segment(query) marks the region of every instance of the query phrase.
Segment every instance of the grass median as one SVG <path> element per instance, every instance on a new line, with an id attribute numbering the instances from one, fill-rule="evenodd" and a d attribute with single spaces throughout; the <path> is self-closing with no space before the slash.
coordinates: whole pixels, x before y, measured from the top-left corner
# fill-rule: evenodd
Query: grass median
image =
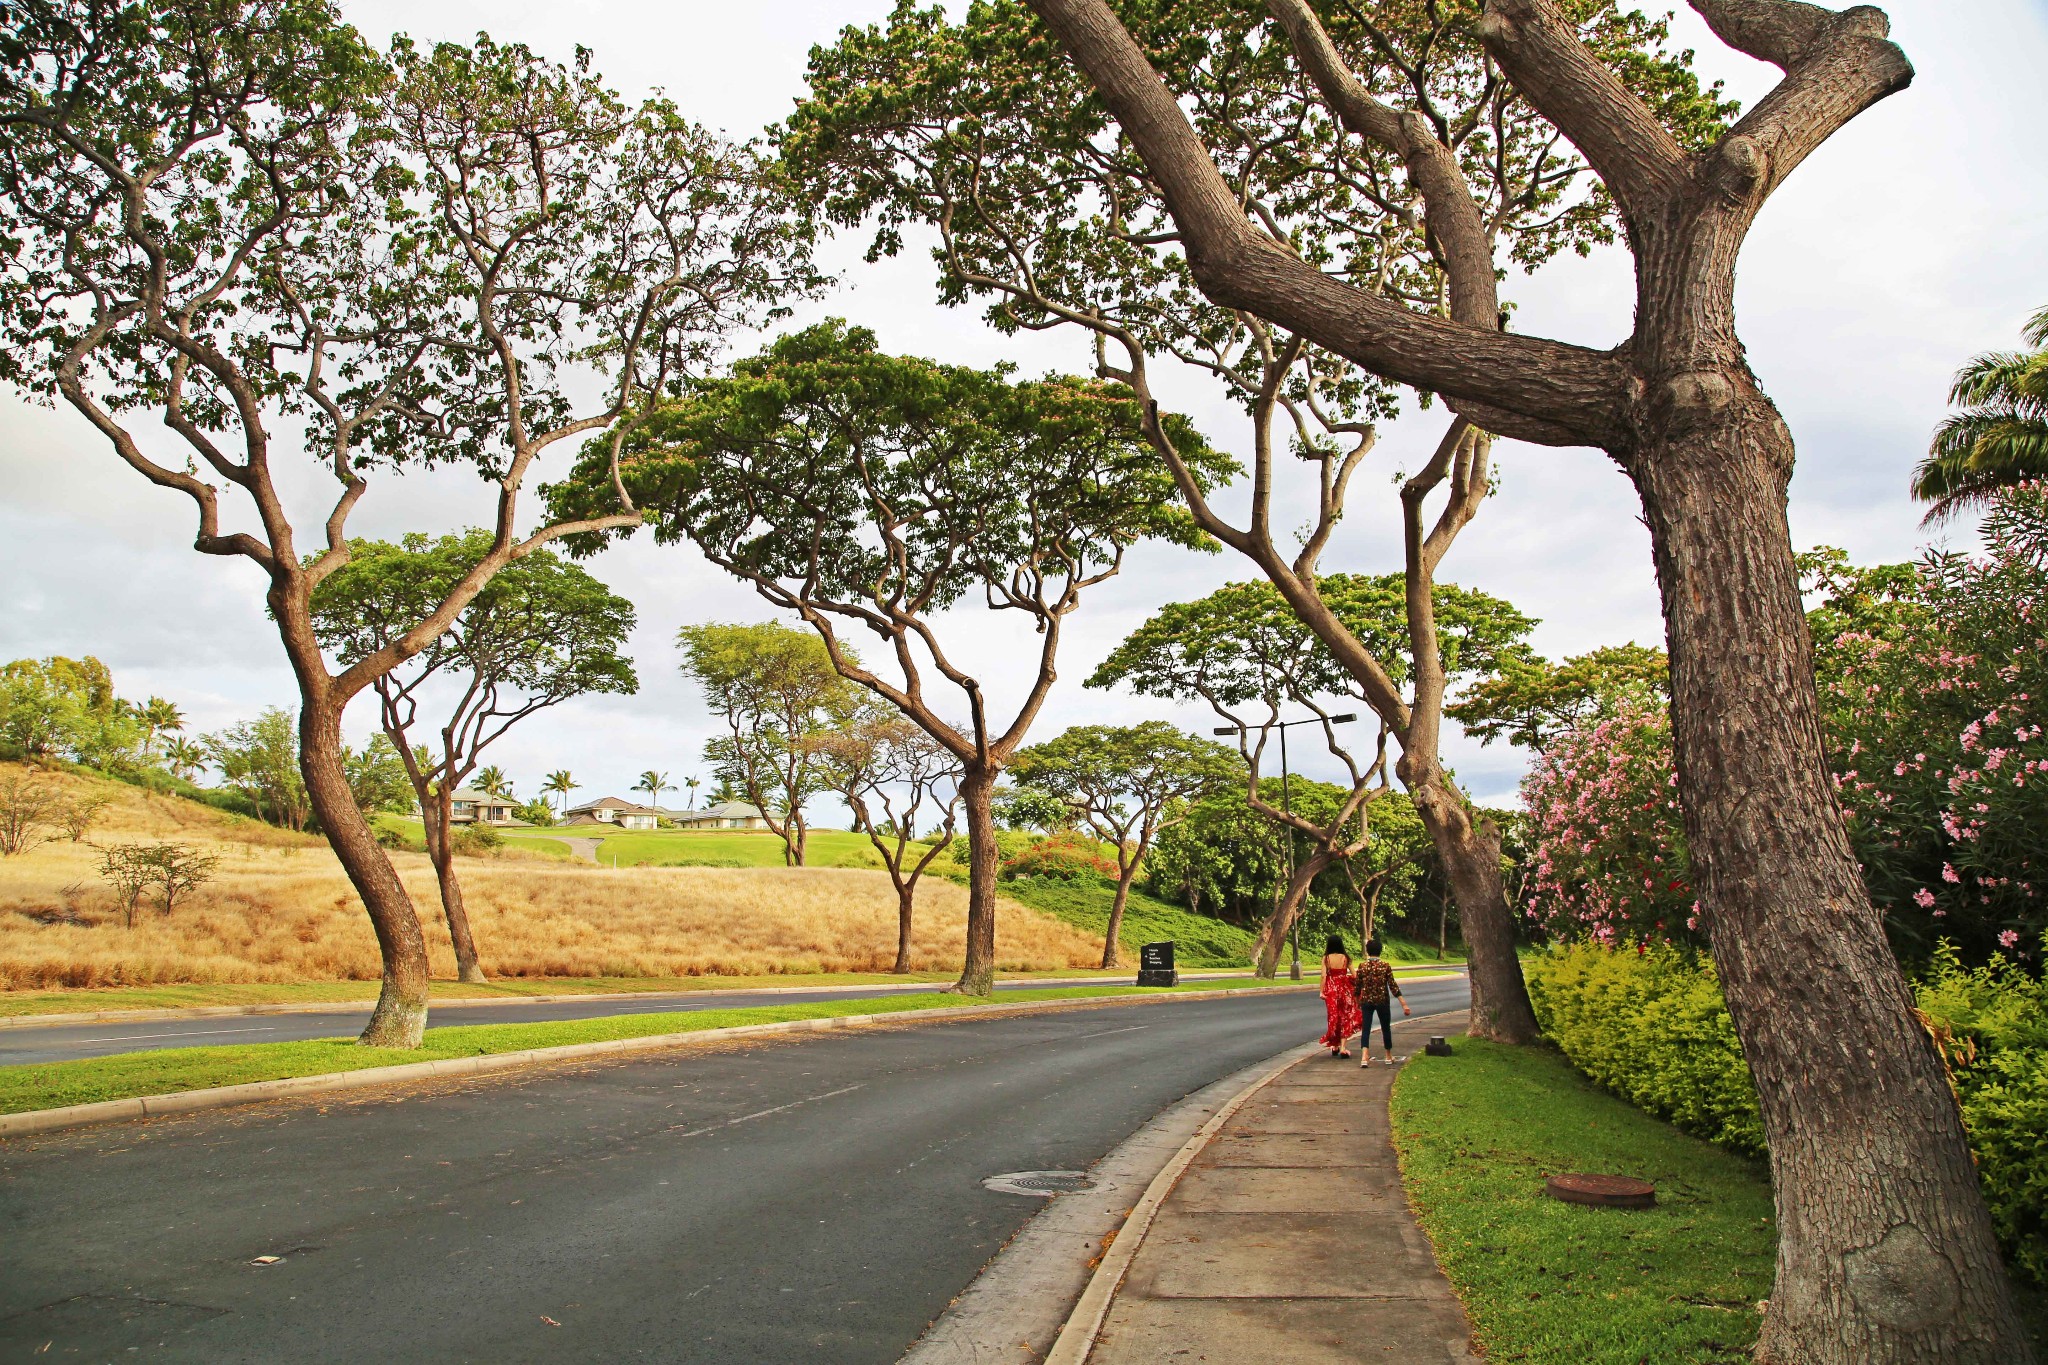
<path id="1" fill-rule="evenodd" d="M 364 1048 L 345 1038 L 291 1042 L 165 1049 L 74 1061 L 0 1067 L 0 1113 L 17 1113 L 86 1103 L 305 1076 L 593 1042 L 702 1031 L 743 1025 L 873 1014 L 905 1013 L 978 1004 L 999 1007 L 1049 1000 L 1108 999 L 1291 983 L 1229 979 L 1186 983 L 1173 988 L 1069 987 L 1004 992 L 993 1000 L 979 1001 L 937 992 L 904 994 L 870 999 L 802 1002 L 731 1009 L 634 1014 L 544 1023 L 447 1026 L 427 1030 L 422 1048 L 414 1050 Z"/>
<path id="2" fill-rule="evenodd" d="M 1757 1304 L 1770 1293 L 1775 1251 L 1771 1193 L 1764 1167 L 1689 1137 L 1590 1085 L 1552 1051 L 1460 1040 L 1452 1057 L 1415 1056 L 1398 1080 L 1391 1110 L 1406 1188 L 1490 1360 L 1579 1365 L 1586 1361 L 1745 1362 L 1761 1325 Z M 1543 1195 L 1544 1176 L 1569 1171 L 1627 1174 L 1655 1182 L 1659 1204 L 1648 1210 L 1595 1209 L 1561 1203 Z"/>

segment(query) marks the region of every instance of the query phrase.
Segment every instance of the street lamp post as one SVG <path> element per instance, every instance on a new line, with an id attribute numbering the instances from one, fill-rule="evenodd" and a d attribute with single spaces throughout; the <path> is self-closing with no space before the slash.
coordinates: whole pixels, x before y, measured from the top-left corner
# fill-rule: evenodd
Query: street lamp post
<path id="1" fill-rule="evenodd" d="M 1280 748 L 1282 763 L 1282 784 L 1283 812 L 1291 817 L 1290 773 L 1288 760 L 1286 731 L 1289 727 L 1307 724 L 1342 724 L 1356 721 L 1355 712 L 1326 717 L 1317 716 L 1257 727 L 1262 730 L 1277 729 L 1280 733 Z M 1298 935 L 1299 915 L 1289 926 L 1290 946 L 1290 980 L 1302 980 Z M 1287 884 L 1291 885 L 1294 869 L 1293 827 L 1291 821 L 1285 824 L 1286 842 L 1286 866 Z M 1213 733 L 1219 736 L 1241 734 L 1252 727 L 1234 725 L 1215 728 Z"/>

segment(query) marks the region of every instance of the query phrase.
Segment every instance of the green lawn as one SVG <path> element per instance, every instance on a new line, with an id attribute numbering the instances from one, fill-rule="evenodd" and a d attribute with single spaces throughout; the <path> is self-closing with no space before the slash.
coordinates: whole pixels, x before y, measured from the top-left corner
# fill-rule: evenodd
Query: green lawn
<path id="1" fill-rule="evenodd" d="M 1405 1185 L 1491 1360 L 1581 1365 L 1585 1362 L 1744 1362 L 1760 1328 L 1756 1304 L 1770 1293 L 1774 1251 L 1771 1193 L 1764 1167 L 1689 1137 L 1593 1087 L 1552 1051 L 1458 1040 L 1454 1057 L 1415 1056 L 1397 1080 L 1392 1114 Z M 1544 1176 L 1569 1170 L 1637 1175 L 1658 1185 L 1658 1207 L 1639 1211 L 1596 1209 L 1559 1203 L 1542 1194 Z"/>
<path id="2" fill-rule="evenodd" d="M 0 1067 L 0 1114 L 276 1079 L 597 1041 L 699 1031 L 748 1024 L 869 1014 L 909 1012 L 974 1004 L 1006 1006 L 1040 1000 L 1081 999 L 1158 994 L 1125 986 L 1084 986 L 1008 992 L 989 1002 L 935 992 L 906 994 L 877 999 L 805 1002 L 700 1012 L 643 1014 L 536 1024 L 473 1025 L 429 1028 L 421 1050 L 365 1049 L 346 1039 L 157 1050 L 61 1063 Z M 1259 984 L 1239 979 L 1185 984 L 1171 989 L 1180 992 L 1250 987 Z"/>

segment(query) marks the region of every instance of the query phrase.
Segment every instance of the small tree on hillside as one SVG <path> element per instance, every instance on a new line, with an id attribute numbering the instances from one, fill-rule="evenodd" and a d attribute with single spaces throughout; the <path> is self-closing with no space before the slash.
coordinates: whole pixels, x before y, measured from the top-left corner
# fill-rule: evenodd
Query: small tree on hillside
<path id="1" fill-rule="evenodd" d="M 298 740 L 301 733 L 290 710 L 270 706 L 252 720 L 239 722 L 202 740 L 212 762 L 221 771 L 223 783 L 247 796 L 263 819 L 299 832 L 305 829 L 313 809 L 302 773 Z M 356 809 L 351 794 L 350 809 Z"/>
<path id="2" fill-rule="evenodd" d="M 1053 683 L 1062 627 L 1088 589 L 1119 572 L 1129 546 L 1150 535 L 1197 547 L 1209 545 L 1175 504 L 1175 487 L 1142 443 L 1139 406 L 1115 390 L 1067 378 L 1013 384 L 1006 375 L 881 354 L 870 332 L 831 322 L 782 339 L 723 378 L 699 382 L 655 420 L 623 472 L 666 540 L 689 538 L 710 559 L 816 629 L 839 673 L 894 705 L 957 757 L 971 854 L 967 955 L 957 990 L 978 995 L 992 990 L 998 852 L 990 806 L 997 780 L 1028 732 Z M 982 685 L 942 645 L 937 615 L 971 596 L 1029 623 L 1038 637 L 1020 699 L 1006 721 L 992 715 Z M 1172 423 L 1205 482 L 1231 468 L 1183 423 Z M 878 639 L 887 663 L 866 666 L 849 651 L 840 633 L 851 626 Z M 564 498 L 564 513 L 604 486 L 602 466 L 591 464 Z M 928 688 L 955 690 L 966 717 L 958 726 L 943 717 Z"/>
<path id="3" fill-rule="evenodd" d="M 1089 686 L 1108 687 L 1124 681 L 1146 695 L 1205 702 L 1235 729 L 1249 770 L 1247 798 L 1255 808 L 1309 838 L 1309 849 L 1263 930 L 1256 960 L 1261 975 L 1271 975 L 1315 876 L 1368 846 L 1370 835 L 1361 811 L 1385 789 L 1387 729 L 1382 723 L 1375 759 L 1361 764 L 1341 742 L 1325 702 L 1336 697 L 1365 701 L 1372 695 L 1273 586 L 1242 582 L 1194 602 L 1168 605 L 1128 638 L 1089 679 Z M 1434 585 L 1428 612 L 1434 631 L 1428 655 L 1435 688 L 1462 677 L 1484 675 L 1523 650 L 1520 641 L 1534 623 L 1502 600 L 1451 585 Z M 1318 717 L 1325 748 L 1345 766 L 1352 798 L 1321 824 L 1265 802 L 1259 782 L 1284 704 Z M 1415 619 L 1404 575 L 1367 576 L 1332 574 L 1318 580 L 1318 594 L 1351 637 L 1386 661 L 1388 684 L 1397 689 L 1410 684 L 1402 646 Z"/>
<path id="4" fill-rule="evenodd" d="M 56 788 L 37 772 L 13 767 L 0 778 L 0 856 L 16 856 L 48 840 L 62 808 L 62 799 Z"/>
<path id="5" fill-rule="evenodd" d="M 804 866 L 808 826 L 803 807 L 825 784 L 818 765 L 821 736 L 842 725 L 857 703 L 858 691 L 839 675 L 827 650 L 814 633 L 772 623 L 687 625 L 676 638 L 684 654 L 682 673 L 699 684 L 705 704 L 724 720 L 728 732 L 705 745 L 704 758 L 716 776 L 741 791 L 784 844 L 786 866 Z"/>
<path id="6" fill-rule="evenodd" d="M 895 973 L 910 972 L 915 893 L 921 876 L 954 839 L 959 808 L 958 790 L 962 767 L 956 755 L 913 722 L 886 705 L 867 704 L 816 741 L 821 784 L 845 799 L 856 829 L 867 836 L 889 874 L 900 904 Z"/>
<path id="7" fill-rule="evenodd" d="M 471 779 L 492 795 L 509 799 L 510 782 L 501 768 L 477 766 L 484 752 L 520 721 L 577 696 L 636 691 L 637 678 L 622 649 L 635 620 L 633 607 L 588 573 L 545 548 L 509 563 L 472 596 L 439 637 L 373 682 L 384 740 L 395 749 L 402 779 L 418 802 L 461 981 L 485 980 L 454 864 L 453 793 Z M 399 543 L 352 542 L 349 561 L 322 582 L 313 597 L 314 621 L 326 649 L 343 657 L 365 657 L 402 638 L 432 605 L 445 599 L 491 549 L 491 533 L 475 531 L 432 539 L 416 534 Z M 418 733 L 423 707 L 434 719 L 432 740 Z"/>
<path id="8" fill-rule="evenodd" d="M 561 534 L 639 522 L 617 481 L 585 520 L 524 530 L 520 496 L 537 460 L 559 443 L 626 426 L 681 374 L 706 363 L 732 328 L 754 323 L 809 283 L 807 231 L 758 157 L 689 125 L 665 99 L 628 107 L 587 70 L 587 53 L 566 67 L 491 41 L 420 48 L 402 40 L 381 60 L 324 0 L 167 0 L 138 8 L 30 0 L 10 6 L 0 65 L 0 223 L 11 246 L 0 266 L 0 375 L 70 404 L 137 475 L 190 501 L 199 552 L 252 562 L 299 688 L 300 754 L 307 797 L 374 925 L 384 985 L 362 1042 L 417 1047 L 429 998 L 425 940 L 408 892 L 350 795 L 340 761 L 342 715 L 350 700 L 440 636 L 493 575 Z M 474 468 L 491 492 L 489 547 L 456 584 L 388 646 L 329 663 L 312 620 L 312 593 L 351 556 L 346 523 L 380 472 L 442 463 Z M 297 456 L 324 473 L 324 508 L 304 519 L 279 463 Z"/>
<path id="9" fill-rule="evenodd" d="M 1055 738 L 1019 751 L 1010 770 L 1017 780 L 1064 800 L 1099 838 L 1115 848 L 1118 879 L 1106 930 L 1102 967 L 1118 967 L 1121 925 L 1131 886 L 1158 833 L 1184 820 L 1197 799 L 1236 781 L 1239 771 L 1230 749 L 1187 734 L 1164 722 L 1151 720 L 1131 727 L 1085 726 L 1071 728 Z"/>

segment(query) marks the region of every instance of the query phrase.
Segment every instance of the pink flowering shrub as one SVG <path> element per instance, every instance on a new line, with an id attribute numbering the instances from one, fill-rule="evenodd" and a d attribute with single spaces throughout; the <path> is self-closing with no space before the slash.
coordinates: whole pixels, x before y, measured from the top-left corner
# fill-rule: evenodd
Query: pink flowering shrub
<path id="1" fill-rule="evenodd" d="M 1966 961 L 2028 955 L 2048 925 L 2048 643 L 2048 493 L 2036 486 L 2009 493 L 1987 521 L 1985 555 L 1931 552 L 1916 564 L 1854 568 L 1836 551 L 1809 556 L 1807 568 L 1823 601 L 1810 615 L 1831 776 L 1868 886 L 1902 958 L 1925 963 L 1941 940 L 1954 943 Z M 1660 941 L 1701 943 L 1671 756 L 1669 723 L 1661 697 L 1620 700 L 1601 718 L 1558 736 L 1538 758 L 1523 786 L 1531 829 L 1524 911 L 1548 936 L 1618 946 Z"/>
<path id="2" fill-rule="evenodd" d="M 1554 940 L 1589 940 L 1611 947 L 1658 941 L 1701 942 L 1673 763 L 1668 713 L 1661 697 L 1648 693 L 1621 699 L 1604 718 L 1557 736 L 1539 755 L 1523 785 L 1530 844 L 1523 913 Z"/>

